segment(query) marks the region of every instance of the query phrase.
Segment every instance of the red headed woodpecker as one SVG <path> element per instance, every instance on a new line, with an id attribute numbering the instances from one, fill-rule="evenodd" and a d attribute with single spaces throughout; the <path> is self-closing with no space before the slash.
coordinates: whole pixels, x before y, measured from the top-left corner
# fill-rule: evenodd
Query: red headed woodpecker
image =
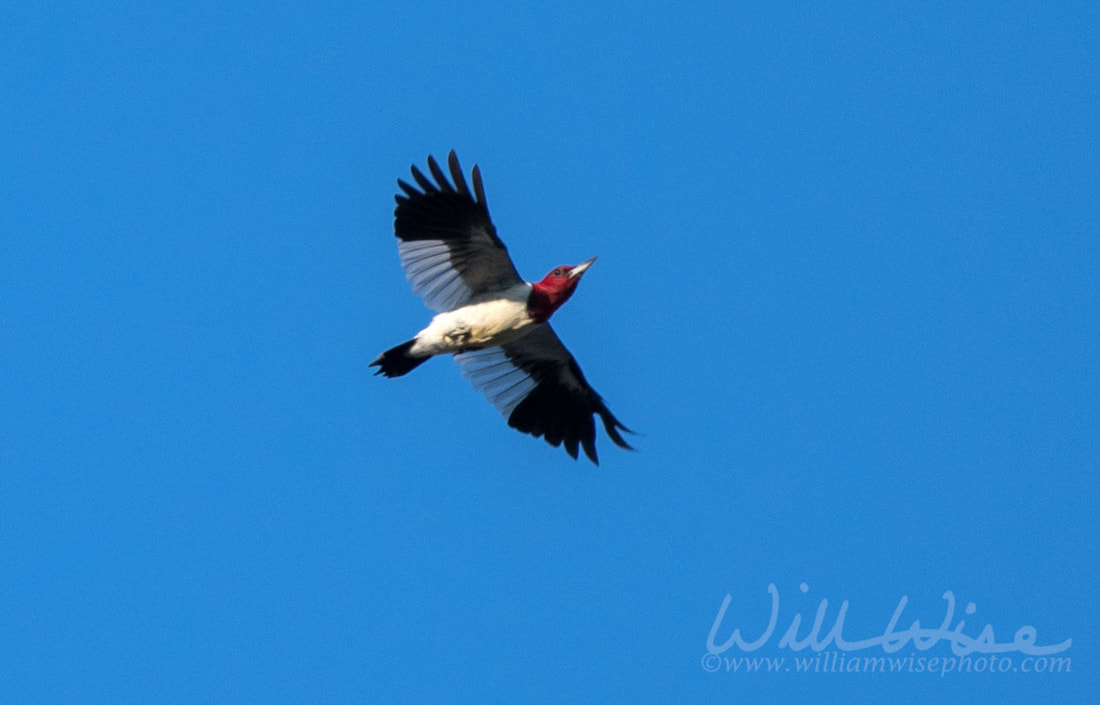
<path id="1" fill-rule="evenodd" d="M 557 266 L 536 284 L 521 279 L 490 219 L 478 166 L 472 169 L 472 194 L 453 150 L 448 159 L 453 186 L 432 156 L 427 159 L 434 182 L 414 166 L 410 169 L 419 189 L 398 179 L 403 194 L 396 195 L 395 230 L 402 265 L 414 290 L 437 315 L 412 339 L 385 352 L 370 364 L 386 377 L 402 376 L 435 355 L 451 354 L 462 367 L 462 375 L 502 413 L 510 426 L 558 447 L 563 444 L 571 457 L 577 458 L 579 445 L 591 461 L 598 464 L 594 416 L 598 414 L 608 435 L 617 446 L 632 450 L 618 430 L 630 431 L 618 421 L 587 381 L 576 362 L 547 322 L 554 312 L 572 296 L 584 272 L 595 262 L 595 257 L 573 266 Z"/>

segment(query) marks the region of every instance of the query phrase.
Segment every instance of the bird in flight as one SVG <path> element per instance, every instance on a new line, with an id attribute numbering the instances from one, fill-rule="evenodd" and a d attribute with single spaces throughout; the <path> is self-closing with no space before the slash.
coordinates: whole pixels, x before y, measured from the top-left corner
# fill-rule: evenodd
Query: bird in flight
<path id="1" fill-rule="evenodd" d="M 594 416 L 598 415 L 608 436 L 618 446 L 632 451 L 619 430 L 630 432 L 613 414 L 585 378 L 579 366 L 548 323 L 554 312 L 572 296 L 581 278 L 597 258 L 571 266 L 557 266 L 536 283 L 521 279 L 490 219 L 478 166 L 472 168 L 472 193 L 453 150 L 449 152 L 448 163 L 453 186 L 433 156 L 428 156 L 428 168 L 435 182 L 413 165 L 410 170 L 417 186 L 397 180 L 402 193 L 396 194 L 395 225 L 400 260 L 414 291 L 435 314 L 430 323 L 413 338 L 382 353 L 371 365 L 380 368 L 374 373 L 390 377 L 403 376 L 433 356 L 451 354 L 460 365 L 462 375 L 498 409 L 512 428 L 564 448 L 575 460 L 581 447 L 590 460 L 598 464 Z"/>

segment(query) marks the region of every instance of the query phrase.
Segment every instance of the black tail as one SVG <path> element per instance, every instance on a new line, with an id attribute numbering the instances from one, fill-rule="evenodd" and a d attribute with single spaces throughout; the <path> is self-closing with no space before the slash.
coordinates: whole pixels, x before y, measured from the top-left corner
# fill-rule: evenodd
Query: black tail
<path id="1" fill-rule="evenodd" d="M 415 339 L 401 344 L 381 354 L 370 366 L 376 366 L 380 368 L 375 374 L 391 378 L 401 376 L 406 374 L 430 358 L 430 356 L 421 357 L 409 355 L 409 351 L 414 343 Z"/>

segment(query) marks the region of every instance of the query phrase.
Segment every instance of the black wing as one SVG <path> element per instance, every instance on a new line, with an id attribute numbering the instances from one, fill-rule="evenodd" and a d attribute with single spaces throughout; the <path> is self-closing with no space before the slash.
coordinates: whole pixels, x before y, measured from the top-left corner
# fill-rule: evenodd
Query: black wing
<path id="1" fill-rule="evenodd" d="M 449 310 L 465 304 L 481 293 L 501 290 L 522 281 L 496 232 L 489 216 L 479 169 L 476 165 L 472 170 L 473 192 L 468 187 L 455 153 L 451 150 L 448 160 L 453 186 L 433 157 L 428 156 L 428 167 L 436 182 L 428 178 L 415 166 L 410 169 L 419 189 L 401 180 L 397 183 L 404 193 L 396 195 L 395 234 L 399 240 L 399 253 L 407 278 L 428 307 L 437 311 Z"/>
<path id="2" fill-rule="evenodd" d="M 598 464 L 594 415 L 599 416 L 609 437 L 619 447 L 632 450 L 618 430 L 630 432 L 609 410 L 602 399 L 588 383 L 575 360 L 548 324 L 542 323 L 518 340 L 491 348 L 457 354 L 454 358 L 462 365 L 462 373 L 507 419 L 510 426 L 535 437 L 542 437 L 555 448 L 563 444 L 570 457 L 577 458 L 579 445 L 590 460 Z"/>

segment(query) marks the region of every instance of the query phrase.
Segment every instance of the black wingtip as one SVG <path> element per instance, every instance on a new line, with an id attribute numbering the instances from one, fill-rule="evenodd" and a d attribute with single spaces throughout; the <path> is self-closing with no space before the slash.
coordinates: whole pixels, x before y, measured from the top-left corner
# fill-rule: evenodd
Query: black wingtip
<path id="1" fill-rule="evenodd" d="M 415 180 L 424 194 L 437 192 L 439 189 L 423 173 L 416 165 L 413 165 L 410 170 Z M 410 193 L 410 195 L 420 195 L 416 194 Z"/>
<path id="2" fill-rule="evenodd" d="M 619 432 L 620 430 L 633 435 L 637 435 L 636 433 L 621 423 L 610 411 L 606 406 L 602 406 L 602 408 L 597 410 L 608 436 L 617 446 L 626 450 L 635 451 L 637 450 L 626 442 Z"/>
<path id="3" fill-rule="evenodd" d="M 450 180 L 434 156 L 429 155 L 426 161 L 430 177 L 415 164 L 409 167 L 416 187 L 401 178 L 397 180 L 398 187 L 405 193 L 394 196 L 399 206 L 424 196 L 438 194 L 458 194 L 467 197 L 487 215 L 487 202 L 479 166 L 475 164 L 471 172 L 471 181 L 467 181 L 462 171 L 456 152 L 452 148 L 447 155 L 447 165 L 450 171 Z"/>
<path id="4" fill-rule="evenodd" d="M 608 436 L 617 447 L 632 451 L 636 450 L 626 442 L 620 432 L 635 433 L 618 421 L 598 397 L 582 410 L 570 409 L 558 388 L 552 385 L 541 385 L 530 392 L 508 417 L 509 426 L 535 437 L 541 437 L 552 447 L 562 447 L 571 458 L 579 460 L 580 450 L 595 465 L 599 465 L 595 417 L 597 413 Z"/>
<path id="5" fill-rule="evenodd" d="M 569 437 L 564 440 L 564 447 L 569 456 L 575 460 L 578 458 L 579 440 L 577 437 Z"/>
<path id="6" fill-rule="evenodd" d="M 470 192 L 456 154 L 453 148 L 448 155 L 448 166 L 450 170 L 452 179 L 458 192 L 470 196 Z"/>
<path id="7" fill-rule="evenodd" d="M 476 199 L 477 203 L 484 208 L 487 209 L 487 201 L 484 192 L 482 178 L 479 166 L 475 164 L 472 170 L 472 177 Z"/>
<path id="8" fill-rule="evenodd" d="M 453 187 L 438 163 L 433 156 L 429 155 L 427 161 L 429 169 L 438 184 L 440 190 L 444 192 L 454 192 L 455 188 Z"/>

